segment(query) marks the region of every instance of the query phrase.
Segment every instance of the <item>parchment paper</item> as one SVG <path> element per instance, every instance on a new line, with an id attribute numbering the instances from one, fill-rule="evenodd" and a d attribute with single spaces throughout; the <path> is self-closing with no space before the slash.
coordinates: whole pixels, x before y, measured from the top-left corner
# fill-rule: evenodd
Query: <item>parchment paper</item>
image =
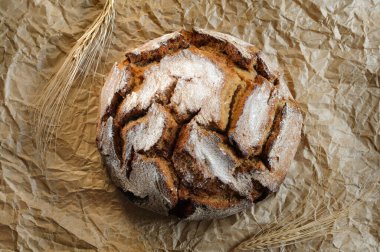
<path id="1" fill-rule="evenodd" d="M 380 1 L 288 1 L 282 0 L 257 3 L 242 0 L 232 1 L 116 1 L 117 16 L 112 39 L 95 74 L 87 79 L 82 87 L 76 86 L 69 99 L 58 140 L 45 157 L 36 150 L 32 126 L 32 116 L 35 94 L 39 92 L 58 68 L 66 54 L 99 13 L 104 3 L 92 0 L 68 1 L 26 0 L 16 1 L 0 0 L 0 231 L 0 251 L 43 251 L 143 251 L 176 250 L 199 251 L 227 251 L 265 224 L 273 222 L 290 211 L 305 196 L 307 188 L 321 191 L 324 197 L 344 201 L 360 196 L 360 188 L 365 184 L 379 183 L 380 73 Z M 292 94 L 300 102 L 304 115 L 303 140 L 284 184 L 277 194 L 242 213 L 221 220 L 190 222 L 158 217 L 129 203 L 110 181 L 101 163 L 95 144 L 95 134 L 100 90 L 104 82 L 104 78 L 114 62 L 122 60 L 126 50 L 165 33 L 194 25 L 231 34 L 256 45 L 273 58 L 281 67 Z M 379 191 L 364 197 L 359 213 L 350 213 L 350 218 L 335 225 L 350 228 L 346 233 L 331 235 L 286 248 L 291 251 L 379 251 L 380 213 Z M 40 162 L 45 159 L 46 167 Z"/>

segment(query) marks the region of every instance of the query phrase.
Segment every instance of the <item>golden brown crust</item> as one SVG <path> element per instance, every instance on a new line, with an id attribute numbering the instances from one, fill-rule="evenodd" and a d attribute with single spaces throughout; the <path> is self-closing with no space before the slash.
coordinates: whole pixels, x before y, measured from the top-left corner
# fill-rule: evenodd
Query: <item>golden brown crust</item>
<path id="1" fill-rule="evenodd" d="M 176 215 L 181 218 L 196 219 L 215 218 L 231 215 L 264 198 L 271 192 L 276 191 L 283 180 L 297 149 L 302 125 L 302 115 L 286 86 L 279 77 L 279 73 L 256 47 L 229 35 L 196 28 L 192 31 L 183 31 L 171 33 L 151 41 L 136 49 L 127 52 L 125 61 L 113 68 L 102 91 L 101 110 L 98 126 L 97 145 L 112 179 L 133 202 L 145 208 L 164 214 Z"/>

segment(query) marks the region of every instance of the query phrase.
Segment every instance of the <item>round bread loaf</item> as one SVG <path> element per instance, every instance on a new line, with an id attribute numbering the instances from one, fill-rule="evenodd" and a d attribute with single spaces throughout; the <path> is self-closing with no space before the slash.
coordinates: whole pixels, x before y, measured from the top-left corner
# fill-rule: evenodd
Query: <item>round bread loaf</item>
<path id="1" fill-rule="evenodd" d="M 99 121 L 97 135 L 97 145 L 111 178 L 130 200 L 139 206 L 164 215 L 172 215 L 189 219 L 207 219 L 224 217 L 238 212 L 276 191 L 282 183 L 299 144 L 303 119 L 300 110 L 280 76 L 256 47 L 229 35 L 196 28 L 192 31 L 174 32 L 153 40 L 127 53 L 125 61 L 114 65 L 101 92 Z"/>

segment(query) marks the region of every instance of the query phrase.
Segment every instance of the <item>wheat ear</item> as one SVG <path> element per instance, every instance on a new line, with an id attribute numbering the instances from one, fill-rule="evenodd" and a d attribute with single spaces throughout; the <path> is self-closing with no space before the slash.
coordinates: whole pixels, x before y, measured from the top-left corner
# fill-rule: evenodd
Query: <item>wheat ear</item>
<path id="1" fill-rule="evenodd" d="M 106 0 L 103 10 L 89 28 L 75 44 L 66 57 L 59 69 L 50 80 L 38 98 L 37 105 L 37 110 L 34 117 L 35 133 L 37 144 L 37 149 L 43 153 L 45 152 L 47 147 L 57 136 L 57 129 L 60 125 L 60 121 L 69 92 L 76 81 L 81 81 L 82 84 L 86 76 L 91 72 L 95 73 L 99 61 L 104 49 L 109 41 L 112 33 L 115 16 L 114 0 Z"/>

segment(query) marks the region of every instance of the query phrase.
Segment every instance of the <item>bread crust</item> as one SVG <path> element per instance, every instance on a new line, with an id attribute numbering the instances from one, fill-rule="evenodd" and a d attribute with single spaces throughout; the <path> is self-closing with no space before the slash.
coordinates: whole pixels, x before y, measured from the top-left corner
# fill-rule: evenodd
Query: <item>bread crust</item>
<path id="1" fill-rule="evenodd" d="M 255 46 L 226 34 L 195 28 L 193 31 L 180 31 L 164 35 L 126 53 L 126 60 L 113 67 L 102 90 L 97 135 L 97 145 L 111 178 L 132 202 L 142 207 L 164 215 L 174 215 L 180 218 L 193 219 L 221 218 L 238 212 L 278 190 L 291 164 L 300 141 L 303 118 L 299 107 L 292 97 L 279 72 Z"/>

